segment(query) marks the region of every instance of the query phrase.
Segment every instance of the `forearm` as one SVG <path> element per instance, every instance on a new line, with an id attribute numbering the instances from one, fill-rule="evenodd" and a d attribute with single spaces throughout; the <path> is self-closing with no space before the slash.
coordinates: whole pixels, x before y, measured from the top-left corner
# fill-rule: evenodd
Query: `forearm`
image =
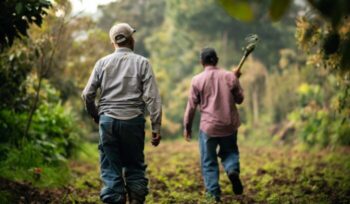
<path id="1" fill-rule="evenodd" d="M 146 101 L 147 108 L 150 114 L 151 125 L 152 127 L 152 132 L 156 133 L 160 133 L 161 127 L 162 115 L 162 111 L 161 100 L 158 98 L 148 98 Z"/>
<path id="2" fill-rule="evenodd" d="M 236 104 L 241 104 L 243 102 L 244 98 L 243 90 L 240 84 L 240 82 L 238 78 L 239 77 L 237 77 L 233 75 L 229 75 L 230 77 L 229 83 L 233 85 L 231 85 L 232 89 L 232 94 L 234 98 Z"/>
<path id="3" fill-rule="evenodd" d="M 189 103 L 188 102 L 186 109 L 184 117 L 184 127 L 185 131 L 190 132 L 192 131 L 192 127 L 193 119 L 195 115 L 195 112 L 196 106 L 193 106 Z"/>
<path id="4" fill-rule="evenodd" d="M 98 112 L 98 107 L 97 109 L 95 102 L 95 98 L 93 94 L 92 96 L 86 93 L 86 90 L 84 90 L 82 94 L 82 98 L 84 102 L 85 107 L 89 115 L 96 121 L 98 118 L 99 117 Z"/>
<path id="5" fill-rule="evenodd" d="M 241 89 L 237 89 L 239 90 L 235 91 L 234 96 L 235 102 L 236 104 L 240 104 L 243 103 L 244 97 L 243 90 Z"/>
<path id="6" fill-rule="evenodd" d="M 93 102 L 85 102 L 85 106 L 87 111 L 89 114 L 90 115 L 94 118 L 97 118 L 99 114 L 98 115 L 98 110 L 95 103 Z"/>
<path id="7" fill-rule="evenodd" d="M 97 123 L 98 120 L 98 110 L 95 104 L 96 92 L 100 85 L 100 83 L 98 77 L 98 71 L 97 71 L 99 64 L 99 62 L 97 62 L 87 83 L 87 84 L 84 89 L 81 96 L 84 102 L 85 107 L 88 113 L 94 118 Z"/>
<path id="8" fill-rule="evenodd" d="M 150 114 L 151 123 L 152 127 L 152 132 L 160 134 L 162 117 L 162 109 L 161 98 L 159 92 L 153 72 L 153 71 L 148 61 L 147 61 L 145 65 L 145 67 L 142 81 L 143 83 L 143 99 Z"/>

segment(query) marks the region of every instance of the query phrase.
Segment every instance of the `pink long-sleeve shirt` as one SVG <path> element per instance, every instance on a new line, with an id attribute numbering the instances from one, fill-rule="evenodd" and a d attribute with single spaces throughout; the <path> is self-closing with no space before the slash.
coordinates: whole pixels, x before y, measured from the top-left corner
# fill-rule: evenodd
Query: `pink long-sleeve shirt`
<path id="1" fill-rule="evenodd" d="M 197 105 L 199 106 L 201 114 L 200 125 L 200 129 L 210 136 L 219 137 L 231 135 L 233 132 L 237 130 L 240 125 L 239 115 L 235 104 L 241 104 L 244 98 L 243 94 L 243 90 L 241 87 L 238 79 L 233 72 L 227 71 L 214 66 L 206 66 L 203 72 L 193 77 L 184 118 L 184 126 L 186 131 L 191 132 L 192 127 L 192 123 Z"/>

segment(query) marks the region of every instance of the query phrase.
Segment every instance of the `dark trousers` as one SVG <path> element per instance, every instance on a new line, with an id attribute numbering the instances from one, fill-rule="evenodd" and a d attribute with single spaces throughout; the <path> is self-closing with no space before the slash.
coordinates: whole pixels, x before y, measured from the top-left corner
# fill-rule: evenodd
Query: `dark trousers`
<path id="1" fill-rule="evenodd" d="M 145 127 L 145 120 L 143 116 L 141 116 L 128 120 L 119 120 L 101 114 L 99 124 L 100 142 L 99 140 L 100 164 L 101 178 L 103 182 L 104 186 L 101 191 L 100 196 L 102 201 L 105 202 L 117 203 L 125 199 L 126 192 L 133 195 L 139 201 L 143 202 L 148 192 L 148 180 L 145 176 L 146 165 L 144 161 Z"/>

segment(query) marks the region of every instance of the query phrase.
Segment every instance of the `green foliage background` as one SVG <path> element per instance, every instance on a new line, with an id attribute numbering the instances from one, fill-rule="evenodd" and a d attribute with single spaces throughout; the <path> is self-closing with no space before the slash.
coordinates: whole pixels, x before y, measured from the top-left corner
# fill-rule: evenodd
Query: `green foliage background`
<path id="1" fill-rule="evenodd" d="M 279 1 L 237 1 L 242 5 L 231 7 L 230 1 L 214 0 L 154 0 L 150 1 L 122 0 L 99 6 L 97 15 L 84 15 L 72 13 L 72 6 L 68 0 L 52 1 L 52 9 L 46 1 L 36 1 L 46 4 L 34 14 L 39 18 L 34 23 L 40 26 L 30 26 L 33 22 L 28 21 L 23 30 L 18 28 L 12 37 L 1 38 L 0 69 L 0 172 L 3 176 L 17 180 L 29 180 L 40 186 L 45 184 L 33 177 L 34 168 L 43 168 L 43 176 L 50 185 L 60 185 L 68 181 L 57 175 L 57 171 L 69 177 L 67 163 L 79 149 L 81 141 L 98 141 L 97 127 L 85 112 L 80 96 L 96 60 L 114 51 L 108 37 L 109 28 L 116 22 L 127 22 L 137 29 L 135 52 L 149 58 L 154 69 L 163 102 L 163 123 L 162 134 L 164 139 L 173 139 L 180 138 L 182 133 L 182 120 L 191 79 L 194 75 L 203 71 L 199 61 L 200 50 L 205 47 L 214 47 L 217 51 L 220 59 L 219 67 L 230 70 L 237 65 L 241 57 L 245 36 L 252 33 L 258 34 L 261 42 L 244 66 L 241 82 L 245 92 L 245 101 L 239 108 L 242 124 L 239 130 L 239 137 L 244 141 L 249 141 L 296 146 L 301 145 L 324 148 L 350 145 L 350 95 L 349 70 L 350 24 L 342 16 L 333 18 L 337 13 L 326 13 L 313 1 L 309 4 L 296 4 L 289 1 L 281 7 Z M 18 6 L 5 0 L 6 6 L 16 7 L 16 15 L 23 11 Z M 337 7 L 343 2 L 346 9 L 348 5 L 345 1 L 334 1 Z M 34 110 L 30 126 L 26 126 L 32 110 Z M 313 10 L 311 14 L 299 15 L 309 9 Z M 194 125 L 198 129 L 198 113 Z M 347 11 L 343 10 L 338 15 L 345 15 Z M 284 15 L 277 23 L 272 21 L 280 18 Z M 246 23 L 236 19 L 251 21 Z M 18 0 L 16 5 L 24 3 Z M 43 23 L 40 17 L 45 16 Z M 25 127 L 29 127 L 27 135 Z M 151 133 L 148 127 L 147 134 Z"/>

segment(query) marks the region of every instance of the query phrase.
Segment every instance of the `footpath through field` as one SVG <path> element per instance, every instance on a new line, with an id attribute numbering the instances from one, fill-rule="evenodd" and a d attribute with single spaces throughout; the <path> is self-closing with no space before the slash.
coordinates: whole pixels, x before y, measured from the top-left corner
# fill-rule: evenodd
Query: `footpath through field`
<path id="1" fill-rule="evenodd" d="M 223 193 L 223 203 L 350 203 L 350 149 L 326 150 L 311 152 L 299 151 L 283 146 L 257 147 L 246 144 L 240 144 L 241 164 L 241 175 L 245 188 L 244 195 L 238 196 L 233 195 L 229 181 L 221 168 L 220 182 Z M 182 141 L 166 141 L 156 148 L 146 145 L 146 158 L 148 165 L 148 175 L 150 179 L 150 193 L 147 199 L 147 203 L 179 203 L 183 204 L 198 203 L 211 203 L 204 200 L 204 189 L 200 171 L 198 145 L 197 141 L 186 142 Z M 72 161 L 70 165 L 73 176 L 71 184 L 63 188 L 51 189 L 37 189 L 24 184 L 9 183 L 5 184 L 14 187 L 22 197 L 23 203 L 47 202 L 54 203 L 100 203 L 98 194 L 101 184 L 99 177 L 97 148 L 93 145 L 89 147 L 88 157 L 78 161 Z"/>

